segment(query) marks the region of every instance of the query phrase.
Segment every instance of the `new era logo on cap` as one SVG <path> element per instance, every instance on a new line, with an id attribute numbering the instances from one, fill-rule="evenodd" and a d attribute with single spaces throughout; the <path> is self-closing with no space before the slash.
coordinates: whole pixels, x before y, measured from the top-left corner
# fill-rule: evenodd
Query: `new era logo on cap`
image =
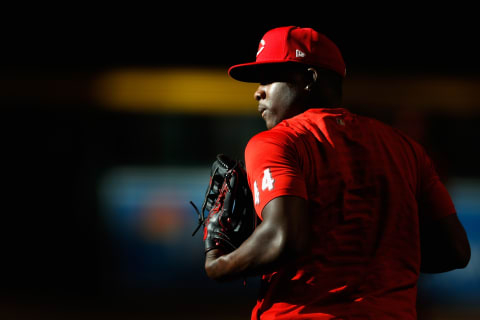
<path id="1" fill-rule="evenodd" d="M 238 80 L 248 82 L 259 82 L 259 77 L 265 69 L 265 66 L 271 66 L 288 62 L 292 62 L 315 66 L 335 71 L 343 77 L 345 76 L 345 65 L 339 49 L 333 42 L 324 35 L 310 28 L 303 28 L 292 26 L 275 28 L 269 31 L 264 35 L 259 44 L 255 62 L 246 63 L 237 65 L 231 67 L 228 72 L 231 77 Z"/>
<path id="2" fill-rule="evenodd" d="M 297 49 L 296 52 L 296 57 L 305 57 L 305 53 L 300 50 Z"/>

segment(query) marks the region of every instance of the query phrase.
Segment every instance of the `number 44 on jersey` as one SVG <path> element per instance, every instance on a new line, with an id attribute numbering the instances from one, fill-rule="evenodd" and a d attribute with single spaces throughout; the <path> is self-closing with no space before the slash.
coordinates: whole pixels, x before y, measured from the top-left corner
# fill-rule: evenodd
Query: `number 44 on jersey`
<path id="1" fill-rule="evenodd" d="M 273 190 L 275 181 L 272 176 L 269 168 L 268 168 L 264 170 L 264 172 L 262 180 L 262 184 L 261 188 L 264 192 L 267 188 L 269 191 Z M 257 185 L 257 181 L 255 179 L 254 184 L 254 197 L 255 205 L 258 205 L 260 202 L 260 193 Z"/>

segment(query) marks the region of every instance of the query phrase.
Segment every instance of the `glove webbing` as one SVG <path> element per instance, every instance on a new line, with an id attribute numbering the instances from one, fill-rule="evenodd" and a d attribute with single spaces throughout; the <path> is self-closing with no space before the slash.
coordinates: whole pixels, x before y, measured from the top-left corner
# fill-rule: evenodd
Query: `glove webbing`
<path id="1" fill-rule="evenodd" d="M 192 205 L 198 216 L 198 224 L 193 233 L 192 234 L 192 238 L 196 234 L 202 225 L 205 226 L 206 221 L 205 216 L 205 208 L 207 204 L 208 199 L 208 195 L 209 195 L 213 187 L 213 180 L 218 170 L 218 166 L 210 176 L 209 186 L 206 191 L 204 201 L 202 205 L 201 212 L 197 207 L 191 200 L 190 203 Z M 227 180 L 227 183 L 225 183 L 220 192 L 219 199 L 221 194 L 223 200 L 224 195 L 227 190 L 222 190 L 225 186 L 230 190 L 230 183 L 229 183 L 232 173 L 239 174 L 233 171 L 238 165 L 237 161 L 234 166 L 225 174 L 225 180 Z M 228 165 L 224 163 L 220 158 L 218 161 L 224 168 L 228 169 Z M 217 212 L 221 206 L 221 202 L 217 198 L 216 208 Z M 235 249 L 237 248 L 228 241 L 229 240 L 224 239 L 230 245 Z M 222 227 L 224 227 L 220 220 L 219 222 Z"/>
<path id="2" fill-rule="evenodd" d="M 196 212 L 198 216 L 198 224 L 196 228 L 192 234 L 192 237 L 196 234 L 202 225 L 205 225 L 205 218 L 204 213 L 207 202 L 207 197 L 208 195 L 211 191 L 213 187 L 213 178 L 218 170 L 216 167 L 213 173 L 210 177 L 209 186 L 207 189 L 204 200 L 201 210 L 200 212 L 197 207 L 193 202 L 194 201 L 190 201 L 191 206 L 192 205 Z"/>

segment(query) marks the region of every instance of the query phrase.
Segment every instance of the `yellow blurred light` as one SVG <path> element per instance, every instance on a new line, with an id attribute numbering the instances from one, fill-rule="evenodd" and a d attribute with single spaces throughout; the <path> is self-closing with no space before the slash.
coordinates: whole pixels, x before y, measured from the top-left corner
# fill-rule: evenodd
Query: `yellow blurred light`
<path id="1" fill-rule="evenodd" d="M 258 84 L 238 82 L 230 78 L 225 70 L 181 69 L 128 69 L 109 72 L 99 76 L 94 85 L 94 98 L 105 106 L 113 108 L 186 113 L 197 113 L 251 114 L 257 112 L 257 107 L 253 96 Z"/>

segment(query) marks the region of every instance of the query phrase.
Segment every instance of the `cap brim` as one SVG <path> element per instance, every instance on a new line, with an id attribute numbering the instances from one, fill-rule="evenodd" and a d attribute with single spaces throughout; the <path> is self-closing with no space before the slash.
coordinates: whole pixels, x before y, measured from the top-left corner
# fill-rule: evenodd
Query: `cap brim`
<path id="1" fill-rule="evenodd" d="M 295 61 L 275 60 L 270 61 L 254 62 L 235 65 L 229 68 L 228 73 L 232 78 L 239 81 L 246 82 L 260 83 L 263 79 L 271 77 L 272 74 L 277 73 L 287 68 L 293 64 L 297 65 L 302 64 Z"/>

